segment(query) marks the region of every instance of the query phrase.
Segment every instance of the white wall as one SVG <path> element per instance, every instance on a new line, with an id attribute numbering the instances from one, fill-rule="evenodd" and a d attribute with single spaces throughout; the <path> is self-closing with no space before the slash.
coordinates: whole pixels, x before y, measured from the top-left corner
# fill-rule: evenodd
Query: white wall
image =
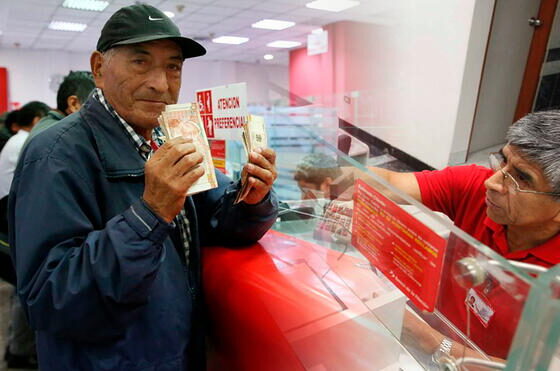
<path id="1" fill-rule="evenodd" d="M 370 46 L 377 51 L 378 59 L 375 63 L 378 69 L 370 94 L 373 98 L 371 102 L 361 102 L 373 106 L 373 119 L 357 123 L 365 130 L 434 167 L 441 168 L 447 165 L 455 141 L 460 144 L 469 137 L 462 126 L 472 127 L 476 99 L 493 6 L 493 0 L 478 1 L 474 0 L 393 0 L 392 7 L 379 16 L 385 26 L 374 31 L 384 33 L 375 37 L 376 42 Z"/>
<path id="2" fill-rule="evenodd" d="M 203 58 L 198 60 L 194 59 L 185 61 L 183 69 L 183 80 L 181 92 L 181 100 L 194 99 L 194 91 L 202 89 L 222 85 L 243 82 L 247 82 L 248 98 L 248 104 L 266 104 L 280 98 L 278 94 L 271 90 L 271 85 L 276 85 L 288 90 L 288 66 L 243 63 L 224 61 L 205 61 Z"/>
<path id="3" fill-rule="evenodd" d="M 467 159 L 468 146 L 472 135 L 477 108 L 481 104 L 494 104 L 494 112 L 501 111 L 501 108 L 493 102 L 485 102 L 486 98 L 481 95 L 479 90 L 482 83 L 481 80 L 487 52 L 487 46 L 492 41 L 483 42 L 488 39 L 494 11 L 492 2 L 479 2 L 475 5 L 469 43 L 467 51 L 467 57 L 463 77 L 459 106 L 451 150 L 449 157 L 449 164 L 454 165 L 464 163 Z M 486 66 L 490 68 L 495 68 L 500 66 Z"/>
<path id="4" fill-rule="evenodd" d="M 89 54 L 48 51 L 37 51 L 21 49 L 0 49 L 0 67 L 7 67 L 9 76 L 9 96 L 10 102 L 18 102 L 22 104 L 32 100 L 40 100 L 54 107 L 56 103 L 56 87 L 52 91 L 49 85 L 53 77 L 66 74 L 71 70 L 89 70 Z M 180 101 L 193 100 L 195 90 L 238 82 L 248 82 L 248 103 L 266 103 L 278 98 L 277 94 L 269 90 L 269 84 L 273 83 L 287 89 L 288 83 L 288 70 L 286 66 L 242 63 L 223 61 L 210 61 L 192 59 L 185 61 L 183 72 L 183 79 L 180 97 Z"/>
<path id="5" fill-rule="evenodd" d="M 51 106 L 56 106 L 56 88 L 52 91 L 49 86 L 53 77 L 62 76 L 66 75 L 70 70 L 89 70 L 89 54 L 58 52 L 43 50 L 39 51 L 12 49 L 0 49 L 0 66 L 7 67 L 9 79 L 9 101 L 12 103 L 16 102 L 22 105 L 33 100 L 37 100 L 42 101 Z"/>

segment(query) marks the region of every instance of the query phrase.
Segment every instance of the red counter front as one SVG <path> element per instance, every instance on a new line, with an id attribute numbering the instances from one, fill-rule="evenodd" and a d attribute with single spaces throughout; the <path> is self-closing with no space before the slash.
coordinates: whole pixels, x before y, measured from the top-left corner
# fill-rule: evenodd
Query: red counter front
<path id="1" fill-rule="evenodd" d="M 383 321 L 398 336 L 400 330 L 405 301 L 402 294 L 374 274 L 365 259 L 343 253 L 270 230 L 258 244 L 243 249 L 232 249 L 217 247 L 205 249 L 203 270 L 205 291 L 211 325 L 212 353 L 210 362 L 213 369 L 268 370 L 329 369 L 352 370 L 381 369 L 396 364 L 401 348 L 397 341 L 376 317 L 384 316 Z"/>

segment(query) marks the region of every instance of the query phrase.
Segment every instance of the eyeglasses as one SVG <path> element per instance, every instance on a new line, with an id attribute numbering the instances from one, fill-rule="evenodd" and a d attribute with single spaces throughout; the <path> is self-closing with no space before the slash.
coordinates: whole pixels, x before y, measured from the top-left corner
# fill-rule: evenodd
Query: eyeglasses
<path id="1" fill-rule="evenodd" d="M 495 171 L 500 171 L 504 178 L 504 184 L 508 183 L 508 188 L 512 193 L 515 192 L 527 193 L 548 195 L 553 196 L 560 196 L 560 193 L 548 192 L 537 191 L 528 189 L 522 189 L 519 183 L 523 180 L 516 180 L 514 176 L 507 171 L 503 169 L 506 164 L 506 160 L 502 153 L 498 152 L 494 152 L 489 154 L 489 159 L 490 167 Z"/>

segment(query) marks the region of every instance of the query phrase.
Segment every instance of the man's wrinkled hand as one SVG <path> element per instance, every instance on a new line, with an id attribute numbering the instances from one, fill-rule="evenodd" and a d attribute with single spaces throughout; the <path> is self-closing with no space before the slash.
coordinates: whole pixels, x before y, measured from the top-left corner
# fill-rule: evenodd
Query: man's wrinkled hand
<path id="1" fill-rule="evenodd" d="M 150 208 L 162 218 L 170 223 L 176 215 L 180 212 L 184 205 L 188 190 L 204 173 L 204 168 L 200 165 L 203 160 L 202 154 L 198 152 L 190 139 L 179 138 L 175 138 L 168 141 L 146 162 L 145 169 L 145 186 L 143 198 Z"/>
<path id="2" fill-rule="evenodd" d="M 248 204 L 256 204 L 262 201 L 265 196 L 269 193 L 277 176 L 277 172 L 275 163 L 276 159 L 276 155 L 275 151 L 269 148 L 263 149 L 259 148 L 250 153 L 248 157 L 248 162 L 244 167 L 243 172 L 247 175 L 241 177 L 246 180 L 250 189 L 247 195 L 244 199 L 244 202 Z"/>

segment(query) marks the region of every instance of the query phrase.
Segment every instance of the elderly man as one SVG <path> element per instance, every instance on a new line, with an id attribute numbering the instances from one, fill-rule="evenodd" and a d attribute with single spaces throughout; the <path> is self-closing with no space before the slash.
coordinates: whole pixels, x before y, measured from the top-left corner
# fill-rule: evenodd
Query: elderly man
<path id="1" fill-rule="evenodd" d="M 240 185 L 217 172 L 219 188 L 187 197 L 187 190 L 202 174 L 202 156 L 188 139 L 175 139 L 161 143 L 157 119 L 166 104 L 177 103 L 183 59 L 204 55 L 206 50 L 195 41 L 182 37 L 177 27 L 160 11 L 148 5 L 134 5 L 118 10 L 106 23 L 91 58 L 91 66 L 97 88 L 78 113 L 69 116 L 31 141 L 21 155 L 10 196 L 10 238 L 17 275 L 18 291 L 32 327 L 36 329 L 40 370 L 171 370 L 202 369 L 204 353 L 203 316 L 200 266 L 200 245 L 240 245 L 254 243 L 269 229 L 276 217 L 277 201 L 270 189 L 276 177 L 275 154 L 270 148 L 252 152 L 245 169 L 252 190 L 243 203 L 233 204 Z"/>
<path id="2" fill-rule="evenodd" d="M 427 171 L 416 173 L 399 173 L 377 168 L 369 168 L 398 188 L 435 211 L 443 212 L 451 218 L 457 226 L 508 259 L 548 267 L 560 264 L 560 111 L 550 111 L 530 114 L 516 122 L 508 131 L 506 145 L 498 152 L 490 155 L 490 169 L 475 165 L 451 167 L 438 171 Z M 472 312 L 469 326 L 470 338 L 489 355 L 503 358 L 507 355 L 523 304 L 503 292 L 494 281 L 468 291 L 457 287 L 454 280 L 445 280 L 440 288 L 440 310 L 460 329 L 467 333 L 467 310 Z M 463 355 L 464 347 L 419 324 L 419 329 L 412 330 L 425 348 L 434 351 L 439 349 L 457 356 Z M 467 309 L 464 302 L 476 304 Z"/>

